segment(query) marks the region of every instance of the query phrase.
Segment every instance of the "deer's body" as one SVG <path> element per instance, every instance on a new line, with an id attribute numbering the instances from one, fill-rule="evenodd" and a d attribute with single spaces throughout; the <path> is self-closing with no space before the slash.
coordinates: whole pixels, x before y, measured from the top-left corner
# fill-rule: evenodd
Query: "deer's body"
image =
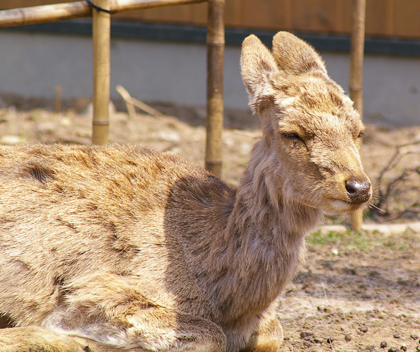
<path id="1" fill-rule="evenodd" d="M 253 35 L 244 42 L 242 58 L 242 74 L 254 111 L 260 113 L 264 138 L 254 146 L 248 166 L 236 192 L 203 170 L 171 154 L 164 154 L 133 146 L 87 147 L 41 146 L 0 147 L 0 312 L 10 317 L 20 328 L 0 330 L 0 349 L 7 352 L 26 351 L 30 346 L 49 351 L 61 344 L 61 351 L 82 351 L 87 344 L 93 351 L 143 350 L 182 351 L 238 351 L 242 349 L 258 351 L 276 351 L 282 340 L 281 326 L 274 316 L 274 305 L 285 284 L 292 278 L 301 260 L 305 234 L 318 222 L 323 209 L 354 210 L 370 199 L 370 185 L 363 172 L 356 146 L 362 125 L 359 117 L 339 87 L 328 78 L 322 62 L 309 46 L 287 33 L 279 33 L 274 40 L 274 57 Z"/>

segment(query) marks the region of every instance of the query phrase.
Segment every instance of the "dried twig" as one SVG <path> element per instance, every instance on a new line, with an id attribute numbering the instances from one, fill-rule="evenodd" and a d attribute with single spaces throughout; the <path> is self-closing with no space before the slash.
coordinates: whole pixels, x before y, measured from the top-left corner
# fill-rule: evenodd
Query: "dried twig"
<path id="1" fill-rule="evenodd" d="M 121 95 L 125 102 L 127 106 L 128 113 L 130 118 L 133 118 L 135 115 L 135 111 L 134 107 L 138 107 L 140 109 L 157 118 L 163 118 L 165 115 L 153 108 L 137 99 L 133 98 L 123 86 L 117 84 L 116 89 L 120 95 Z"/>
<path id="2" fill-rule="evenodd" d="M 116 88 L 117 92 L 121 95 L 126 104 L 127 109 L 128 113 L 130 119 L 133 119 L 135 115 L 135 109 L 133 104 L 131 101 L 131 97 L 127 90 L 123 87 L 121 85 L 117 85 Z"/>
<path id="3" fill-rule="evenodd" d="M 401 159 L 403 157 L 412 153 L 409 151 L 403 154 L 402 155 L 401 151 L 403 148 L 420 144 L 420 140 L 415 142 L 407 143 L 399 145 L 395 147 L 396 149 L 394 153 L 390 159 L 389 160 L 386 166 L 382 169 L 377 178 L 378 182 L 379 185 L 381 181 L 384 174 L 394 167 Z"/>
<path id="4" fill-rule="evenodd" d="M 237 134 L 251 138 L 256 139 L 260 139 L 261 137 L 261 133 L 257 132 L 258 133 L 253 132 L 249 132 L 235 129 L 235 130 L 232 131 L 236 134 Z"/>
<path id="5" fill-rule="evenodd" d="M 60 113 L 62 104 L 62 86 L 56 86 L 55 90 L 56 92 L 55 104 L 54 111 L 56 114 Z"/>
<path id="6" fill-rule="evenodd" d="M 395 151 L 383 169 L 381 170 L 376 179 L 377 183 L 378 193 L 377 202 L 370 204 L 370 211 L 374 218 L 379 221 L 389 221 L 401 218 L 409 213 L 420 214 L 419 205 L 417 201 L 407 206 L 396 214 L 391 214 L 388 205 L 391 198 L 395 196 L 396 189 L 409 179 L 409 177 L 416 173 L 420 175 L 420 166 L 416 166 L 412 168 L 405 168 L 395 177 L 385 185 L 383 179 L 388 172 L 398 167 L 398 165 L 404 157 L 415 153 L 410 150 L 403 152 L 405 148 L 420 144 L 420 141 L 410 143 L 402 144 L 395 147 Z"/>

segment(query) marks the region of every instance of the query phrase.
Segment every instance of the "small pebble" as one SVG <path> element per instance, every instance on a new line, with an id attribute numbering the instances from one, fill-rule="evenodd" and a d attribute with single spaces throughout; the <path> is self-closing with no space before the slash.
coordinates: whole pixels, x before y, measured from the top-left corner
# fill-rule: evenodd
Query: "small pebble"
<path id="1" fill-rule="evenodd" d="M 323 312 L 325 313 L 329 310 L 326 308 L 322 308 L 318 306 L 317 309 L 319 312 Z"/>
<path id="2" fill-rule="evenodd" d="M 380 345 L 381 348 L 386 348 L 387 346 L 387 342 L 386 341 L 382 341 Z"/>
<path id="3" fill-rule="evenodd" d="M 312 338 L 314 334 L 311 332 L 301 332 L 300 335 L 300 337 L 304 339 L 308 339 Z"/>
<path id="4" fill-rule="evenodd" d="M 334 340 L 334 338 L 330 337 L 328 338 L 327 339 L 327 343 L 331 344 Z"/>
<path id="5" fill-rule="evenodd" d="M 400 338 L 403 336 L 401 334 L 397 333 L 393 335 L 395 339 L 396 338 Z"/>
<path id="6" fill-rule="evenodd" d="M 416 349 L 418 351 L 420 351 L 420 345 L 418 345 Z"/>
<path id="7" fill-rule="evenodd" d="M 310 343 L 305 341 L 304 343 L 303 341 L 303 345 L 307 348 L 311 347 L 311 344 Z"/>
<path id="8" fill-rule="evenodd" d="M 156 133 L 156 137 L 162 140 L 170 142 L 177 142 L 181 140 L 181 138 L 179 134 L 175 132 L 171 131 L 160 131 Z"/>
<path id="9" fill-rule="evenodd" d="M 388 349 L 388 352 L 397 352 L 398 351 L 396 347 L 392 347 Z"/>
<path id="10" fill-rule="evenodd" d="M 346 336 L 345 334 L 345 341 L 347 342 L 351 341 L 351 335 L 347 334 Z"/>
<path id="11" fill-rule="evenodd" d="M 13 135 L 3 135 L 0 139 L 0 143 L 3 144 L 12 145 L 21 143 L 22 141 L 20 137 L 21 136 Z"/>
<path id="12" fill-rule="evenodd" d="M 412 333 L 411 337 L 413 340 L 417 340 L 419 337 L 417 335 L 413 334 Z"/>
<path id="13" fill-rule="evenodd" d="M 402 346 L 401 345 L 400 350 L 406 352 L 407 351 L 407 347 L 406 346 Z"/>
<path id="14" fill-rule="evenodd" d="M 368 331 L 368 327 L 367 326 L 363 326 L 359 328 L 360 331 L 364 333 L 366 333 Z"/>

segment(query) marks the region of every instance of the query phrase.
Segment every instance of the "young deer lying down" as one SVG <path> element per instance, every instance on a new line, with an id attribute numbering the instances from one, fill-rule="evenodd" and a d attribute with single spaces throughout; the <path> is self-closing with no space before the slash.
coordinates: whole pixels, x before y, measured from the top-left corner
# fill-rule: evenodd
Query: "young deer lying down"
<path id="1" fill-rule="evenodd" d="M 371 185 L 363 170 L 358 150 L 358 142 L 364 127 L 350 100 L 339 86 L 329 78 L 322 60 L 310 46 L 289 33 L 280 32 L 273 39 L 273 54 L 253 35 L 244 40 L 242 52 L 242 77 L 250 98 L 250 106 L 261 118 L 263 137 L 253 148 L 248 166 L 236 191 L 200 168 L 174 155 L 132 146 L 21 146 L 0 148 L 0 312 L 11 319 L 16 327 L 0 330 L 0 350 L 4 352 L 29 351 L 240 351 L 276 351 L 282 342 L 282 329 L 274 313 L 276 299 L 295 273 L 302 258 L 305 234 L 317 224 L 323 210 L 353 211 L 364 205 L 371 198 Z"/>

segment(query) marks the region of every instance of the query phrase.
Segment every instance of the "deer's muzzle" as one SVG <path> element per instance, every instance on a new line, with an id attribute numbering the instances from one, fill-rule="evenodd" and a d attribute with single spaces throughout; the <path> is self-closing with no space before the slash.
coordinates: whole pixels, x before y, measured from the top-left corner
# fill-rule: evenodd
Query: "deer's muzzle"
<path id="1" fill-rule="evenodd" d="M 359 180 L 355 179 L 349 179 L 345 181 L 345 186 L 347 193 L 348 198 L 350 199 L 351 203 L 358 204 L 368 202 L 371 197 L 371 184 L 368 179 Z"/>

